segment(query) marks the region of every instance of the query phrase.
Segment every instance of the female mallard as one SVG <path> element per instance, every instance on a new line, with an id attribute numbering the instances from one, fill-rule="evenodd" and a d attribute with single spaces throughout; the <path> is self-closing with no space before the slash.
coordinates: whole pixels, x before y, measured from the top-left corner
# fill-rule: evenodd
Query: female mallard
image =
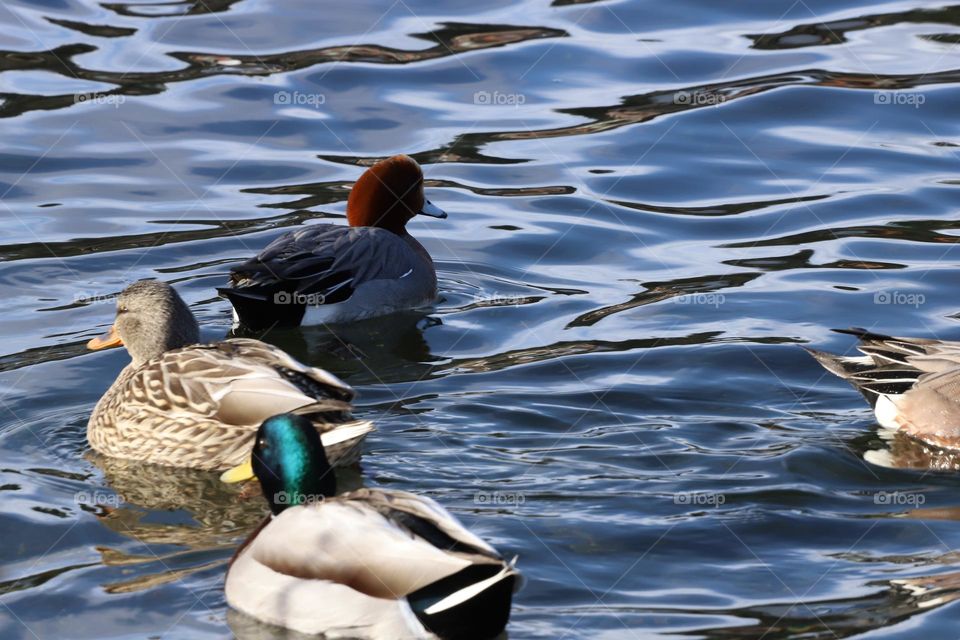
<path id="1" fill-rule="evenodd" d="M 230 287 L 218 289 L 234 306 L 237 321 L 249 328 L 256 329 L 279 325 L 294 326 L 353 321 L 432 304 L 437 296 L 437 279 L 432 259 L 424 247 L 406 231 L 406 224 L 417 214 L 443 218 L 447 215 L 424 197 L 422 170 L 416 161 L 405 155 L 397 155 L 381 161 L 366 170 L 351 189 L 347 205 L 348 226 L 325 224 L 312 225 L 286 233 L 272 242 L 258 255 L 232 269 Z"/>
<path id="2" fill-rule="evenodd" d="M 215 470 L 233 467 L 248 459 L 256 429 L 267 416 L 290 410 L 308 417 L 315 428 L 323 432 L 322 439 L 334 464 L 348 464 L 358 459 L 362 439 L 373 428 L 369 422 L 351 421 L 349 411 L 354 390 L 328 372 L 301 364 L 280 349 L 253 339 L 233 339 L 211 344 L 199 345 L 199 327 L 190 309 L 168 284 L 156 281 L 139 281 L 126 288 L 117 299 L 116 320 L 108 333 L 87 343 L 90 350 L 124 344 L 132 359 L 97 404 L 88 422 L 87 435 L 91 447 L 104 455 L 163 465 Z"/>
<path id="3" fill-rule="evenodd" d="M 259 429 L 252 453 L 252 466 L 273 514 L 239 547 L 228 569 L 225 586 L 226 600 L 236 610 L 264 622 L 330 638 L 491 638 L 501 633 L 509 618 L 512 595 L 519 573 L 492 548 L 431 499 L 398 490 L 362 489 L 336 496 L 336 481 L 315 431 L 303 417 L 287 414 L 268 418 Z"/>

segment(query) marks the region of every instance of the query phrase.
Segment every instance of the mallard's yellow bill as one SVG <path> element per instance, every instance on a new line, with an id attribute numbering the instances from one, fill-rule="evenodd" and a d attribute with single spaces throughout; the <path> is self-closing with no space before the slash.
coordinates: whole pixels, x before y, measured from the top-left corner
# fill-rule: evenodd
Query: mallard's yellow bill
<path id="1" fill-rule="evenodd" d="M 122 341 L 117 332 L 115 325 L 113 325 L 107 333 L 92 339 L 87 343 L 87 348 L 91 350 L 97 350 L 115 346 L 122 345 Z"/>
<path id="2" fill-rule="evenodd" d="M 252 465 L 249 461 L 226 471 L 221 474 L 220 480 L 225 483 L 236 483 L 251 479 L 255 476 Z"/>

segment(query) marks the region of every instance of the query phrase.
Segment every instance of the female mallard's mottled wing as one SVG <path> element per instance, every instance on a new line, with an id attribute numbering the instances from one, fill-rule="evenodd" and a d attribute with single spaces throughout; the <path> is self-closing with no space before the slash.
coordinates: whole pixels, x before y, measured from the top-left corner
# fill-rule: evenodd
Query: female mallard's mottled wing
<path id="1" fill-rule="evenodd" d="M 226 360 L 252 362 L 261 370 L 267 366 L 314 401 L 337 400 L 347 403 L 351 402 L 356 394 L 352 388 L 335 376 L 322 369 L 307 366 L 297 361 L 283 350 L 258 340 L 239 338 L 233 338 L 209 346 L 218 350 Z"/>
<path id="2" fill-rule="evenodd" d="M 133 370 L 126 369 L 96 407 L 88 425 L 88 437 L 93 447 L 104 454 L 162 464 L 210 469 L 221 469 L 242 463 L 249 454 L 250 443 L 260 423 L 272 415 L 297 410 L 306 411 L 321 431 L 327 431 L 348 422 L 352 389 L 327 372 L 300 364 L 281 350 L 256 340 L 236 339 L 208 345 L 198 345 L 169 351 Z"/>
<path id="3" fill-rule="evenodd" d="M 411 530 L 371 505 L 364 496 L 356 497 L 353 492 L 324 502 L 285 510 L 257 535 L 251 552 L 256 560 L 276 572 L 301 579 L 325 580 L 345 585 L 357 591 L 379 598 L 401 598 L 477 563 L 500 564 L 499 557 L 491 557 L 485 542 L 483 553 L 460 553 L 441 548 L 415 534 L 411 536 Z"/>
<path id="4" fill-rule="evenodd" d="M 348 411 L 353 390 L 327 372 L 301 365 L 281 350 L 256 340 L 236 339 L 208 345 L 189 347 L 168 352 L 140 367 L 131 378 L 131 392 L 137 397 L 145 397 L 152 406 L 174 415 L 184 413 L 205 417 L 225 424 L 255 428 L 268 417 L 310 405 L 326 404 L 331 411 Z"/>

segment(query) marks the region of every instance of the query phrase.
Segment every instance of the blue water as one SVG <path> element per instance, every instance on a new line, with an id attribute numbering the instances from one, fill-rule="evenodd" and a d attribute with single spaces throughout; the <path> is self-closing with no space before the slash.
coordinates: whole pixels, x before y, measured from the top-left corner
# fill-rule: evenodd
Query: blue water
<path id="1" fill-rule="evenodd" d="M 137 278 L 172 282 L 193 307 L 211 341 L 228 334 L 231 310 L 215 293 L 230 268 L 294 225 L 343 220 L 347 190 L 364 165 L 406 151 L 424 164 L 429 198 L 451 214 L 446 221 L 417 219 L 410 229 L 436 259 L 442 297 L 435 310 L 337 328 L 266 333 L 263 338 L 343 377 L 361 393 L 356 413 L 377 423 L 359 473 L 345 481 L 417 491 L 437 499 L 507 555 L 516 555 L 528 582 L 516 597 L 509 638 L 956 638 L 960 589 L 960 501 L 953 461 L 879 434 L 869 409 L 854 391 L 819 368 L 797 345 L 849 352 L 853 341 L 828 329 L 853 325 L 893 333 L 958 339 L 960 100 L 960 7 L 933 3 L 644 1 L 318 3 L 312 0 L 202 0 L 112 3 L 10 0 L 0 5 L 0 301 L 0 638 L 270 638 L 273 632 L 229 614 L 221 591 L 226 560 L 264 511 L 206 474 L 123 465 L 89 455 L 84 434 L 89 411 L 127 359 L 122 350 L 90 354 L 83 344 L 112 321 L 110 297 Z M 894 469 L 863 461 L 867 450 L 886 450 Z"/>

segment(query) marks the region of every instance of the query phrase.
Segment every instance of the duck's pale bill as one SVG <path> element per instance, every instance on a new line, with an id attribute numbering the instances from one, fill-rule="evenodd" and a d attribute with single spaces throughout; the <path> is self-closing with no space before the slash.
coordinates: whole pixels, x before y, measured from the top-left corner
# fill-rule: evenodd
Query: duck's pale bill
<path id="1" fill-rule="evenodd" d="M 419 213 L 422 215 L 443 219 L 447 217 L 447 213 L 435 205 L 434 205 L 428 200 L 426 200 L 422 209 Z"/>

